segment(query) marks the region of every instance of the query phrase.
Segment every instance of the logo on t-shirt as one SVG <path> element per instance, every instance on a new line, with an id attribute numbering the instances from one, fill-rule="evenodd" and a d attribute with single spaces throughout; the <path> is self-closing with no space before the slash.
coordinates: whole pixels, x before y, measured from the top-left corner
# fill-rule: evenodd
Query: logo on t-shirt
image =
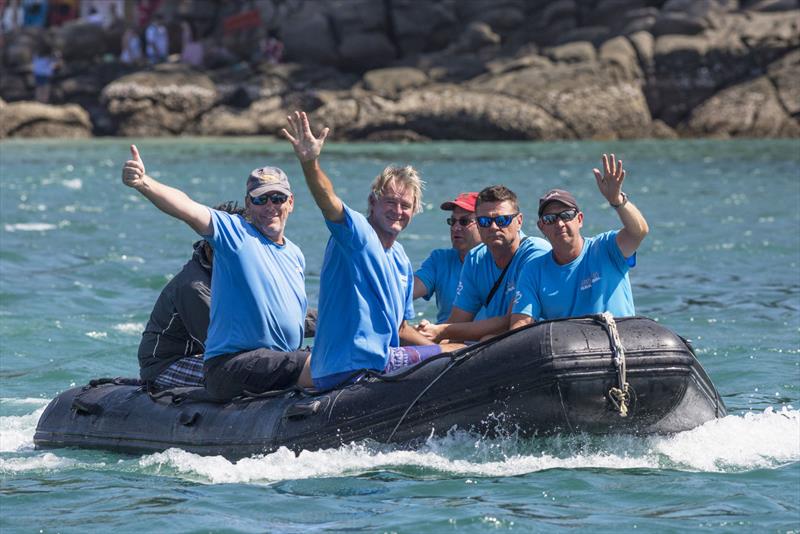
<path id="1" fill-rule="evenodd" d="M 460 295 L 462 291 L 463 287 L 463 283 L 460 281 L 459 280 L 456 291 L 456 295 Z"/>
<path id="2" fill-rule="evenodd" d="M 581 291 L 586 290 L 591 288 L 593 284 L 600 280 L 600 274 L 597 272 L 593 272 L 589 277 L 581 281 L 580 288 Z"/>
<path id="3" fill-rule="evenodd" d="M 405 275 L 399 275 L 399 279 L 402 286 L 405 287 L 407 286 L 408 282 L 408 277 Z"/>

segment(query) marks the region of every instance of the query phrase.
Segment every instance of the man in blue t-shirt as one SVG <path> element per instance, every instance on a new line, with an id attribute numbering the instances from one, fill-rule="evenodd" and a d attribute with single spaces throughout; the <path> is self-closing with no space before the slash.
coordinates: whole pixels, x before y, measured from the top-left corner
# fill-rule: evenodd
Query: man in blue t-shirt
<path id="1" fill-rule="evenodd" d="M 573 195 L 561 189 L 550 190 L 540 199 L 538 227 L 552 244 L 552 252 L 528 264 L 520 275 L 512 312 L 511 327 L 516 328 L 537 321 L 609 312 L 616 316 L 633 316 L 635 312 L 628 271 L 635 265 L 635 253 L 648 231 L 648 225 L 642 214 L 621 190 L 625 174 L 621 160 L 603 154 L 603 172 L 593 169 L 599 190 L 618 214 L 623 226 L 620 230 L 607 232 L 588 238 L 582 237 L 580 230 L 583 225 L 583 216 Z"/>
<path id="2" fill-rule="evenodd" d="M 414 282 L 414 300 L 421 297 L 428 301 L 435 294 L 438 312 L 435 322 L 442 323 L 449 317 L 455 296 L 463 262 L 467 253 L 481 242 L 475 218 L 475 204 L 478 192 L 468 192 L 459 194 L 454 200 L 441 203 L 441 209 L 453 213 L 446 221 L 450 228 L 451 249 L 434 249 L 415 273 Z"/>
<path id="3" fill-rule="evenodd" d="M 395 239 L 420 209 L 422 182 L 413 167 L 388 167 L 374 180 L 368 200 L 369 211 L 367 218 L 347 207 L 336 194 L 331 181 L 321 168 L 319 157 L 329 129 L 324 128 L 318 138 L 312 134 L 305 112 L 296 112 L 288 117 L 289 129 L 281 131 L 292 145 L 302 167 L 309 190 L 322 213 L 331 236 L 327 244 L 320 275 L 319 316 L 311 363 L 311 374 L 316 388 L 327 389 L 352 380 L 358 371 L 366 369 L 381 371 L 390 368 L 393 360 L 392 350 L 404 345 L 416 345 L 413 356 L 401 359 L 408 362 L 440 352 L 442 348 L 432 344 L 406 322 L 413 317 L 413 270 L 402 246 Z"/>
<path id="4" fill-rule="evenodd" d="M 286 221 L 293 208 L 293 198 L 287 176 L 276 167 L 265 167 L 253 170 L 247 179 L 244 217 L 212 209 L 194 201 L 180 190 L 162 184 L 146 174 L 144 164 L 135 146 L 131 145 L 132 159 L 123 164 L 122 183 L 137 190 L 162 211 L 185 222 L 211 245 L 214 255 L 214 274 L 211 279 L 211 310 L 204 362 L 205 387 L 209 395 L 219 400 L 226 400 L 247 392 L 256 393 L 285 388 L 296 383 L 309 387 L 308 353 L 299 349 L 304 337 L 304 321 L 307 305 L 304 283 L 305 261 L 301 250 L 284 236 Z"/>
<path id="5" fill-rule="evenodd" d="M 526 263 L 550 250 L 550 245 L 541 238 L 526 237 L 521 231 L 523 216 L 520 210 L 516 194 L 505 186 L 495 185 L 483 189 L 478 195 L 476 202 L 476 218 L 482 243 L 467 254 L 462 269 L 453 307 L 449 318 L 442 324 L 421 323 L 419 330 L 428 338 L 438 342 L 442 340 L 459 341 L 473 341 L 505 332 L 509 325 L 510 306 L 515 290 L 518 273 Z"/>

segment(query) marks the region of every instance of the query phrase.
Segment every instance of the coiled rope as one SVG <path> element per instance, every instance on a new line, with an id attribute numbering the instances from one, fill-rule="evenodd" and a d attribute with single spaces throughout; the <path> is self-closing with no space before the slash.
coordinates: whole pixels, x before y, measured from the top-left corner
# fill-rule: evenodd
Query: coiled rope
<path id="1" fill-rule="evenodd" d="M 625 351 L 620 338 L 615 320 L 612 314 L 606 311 L 601 314 L 596 315 L 595 319 L 603 325 L 609 337 L 613 357 L 613 361 L 616 369 L 618 382 L 617 387 L 610 388 L 608 396 L 615 408 L 619 413 L 621 417 L 627 417 L 630 400 L 630 390 L 627 378 Z"/>

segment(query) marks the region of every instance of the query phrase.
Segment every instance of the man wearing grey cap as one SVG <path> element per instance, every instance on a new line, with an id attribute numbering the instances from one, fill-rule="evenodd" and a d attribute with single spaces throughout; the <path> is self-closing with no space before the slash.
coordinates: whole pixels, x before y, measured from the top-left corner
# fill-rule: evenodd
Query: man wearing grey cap
<path id="1" fill-rule="evenodd" d="M 549 190 L 540 200 L 538 227 L 552 245 L 552 251 L 526 265 L 519 277 L 510 322 L 511 329 L 538 321 L 609 312 L 616 316 L 633 316 L 635 312 L 628 271 L 635 265 L 635 252 L 649 231 L 646 219 L 621 190 L 625 174 L 620 160 L 604 154 L 602 158 L 603 170 L 593 169 L 599 190 L 617 213 L 623 225 L 622 229 L 584 238 L 580 232 L 584 218 L 573 195 L 562 189 Z"/>
<path id="2" fill-rule="evenodd" d="M 146 174 L 144 165 L 136 147 L 131 145 L 132 159 L 123 164 L 122 183 L 137 190 L 162 211 L 185 222 L 210 243 L 214 252 L 214 274 L 211 280 L 211 313 L 204 362 L 205 387 L 209 395 L 219 400 L 227 400 L 247 392 L 257 393 L 284 388 L 298 383 L 304 386 L 311 385 L 308 367 L 309 353 L 299 349 L 304 337 L 304 322 L 307 304 L 304 282 L 305 259 L 300 249 L 284 235 L 286 222 L 293 209 L 293 197 L 288 179 L 283 171 L 275 167 L 265 167 L 253 170 L 247 179 L 245 201 L 245 217 L 215 210 L 194 201 L 180 190 L 162 184 Z"/>

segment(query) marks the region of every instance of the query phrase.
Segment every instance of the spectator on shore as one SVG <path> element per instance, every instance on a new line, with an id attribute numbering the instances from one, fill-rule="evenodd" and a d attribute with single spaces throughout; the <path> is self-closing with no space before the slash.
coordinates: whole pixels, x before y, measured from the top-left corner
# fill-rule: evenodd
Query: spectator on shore
<path id="1" fill-rule="evenodd" d="M 167 29 L 163 22 L 163 17 L 158 13 L 152 22 L 146 28 L 145 33 L 146 53 L 149 63 L 153 64 L 160 63 L 166 60 L 169 52 L 169 42 Z"/>
<path id="2" fill-rule="evenodd" d="M 182 62 L 195 67 L 199 67 L 203 65 L 204 57 L 204 51 L 202 43 L 194 40 L 192 25 L 187 21 L 183 20 L 181 24 L 182 43 L 181 58 Z"/>
<path id="3" fill-rule="evenodd" d="M 263 56 L 269 64 L 277 64 L 281 62 L 283 53 L 284 45 L 275 35 L 273 31 L 270 31 L 267 36 L 263 39 L 261 49 L 262 47 Z"/>
<path id="4" fill-rule="evenodd" d="M 106 27 L 106 22 L 105 18 L 102 13 L 99 12 L 96 7 L 92 6 L 89 11 L 88 15 L 86 17 L 86 21 L 101 27 Z"/>
<path id="5" fill-rule="evenodd" d="M 122 38 L 120 59 L 123 63 L 131 65 L 137 65 L 141 62 L 143 57 L 141 40 L 140 36 L 132 26 L 128 26 L 124 32 Z"/>
<path id="6" fill-rule="evenodd" d="M 35 87 L 35 100 L 42 103 L 49 103 L 51 94 L 52 80 L 55 71 L 62 66 L 59 53 L 55 51 L 48 45 L 41 45 L 39 49 L 32 59 L 31 70 L 34 77 Z"/>

